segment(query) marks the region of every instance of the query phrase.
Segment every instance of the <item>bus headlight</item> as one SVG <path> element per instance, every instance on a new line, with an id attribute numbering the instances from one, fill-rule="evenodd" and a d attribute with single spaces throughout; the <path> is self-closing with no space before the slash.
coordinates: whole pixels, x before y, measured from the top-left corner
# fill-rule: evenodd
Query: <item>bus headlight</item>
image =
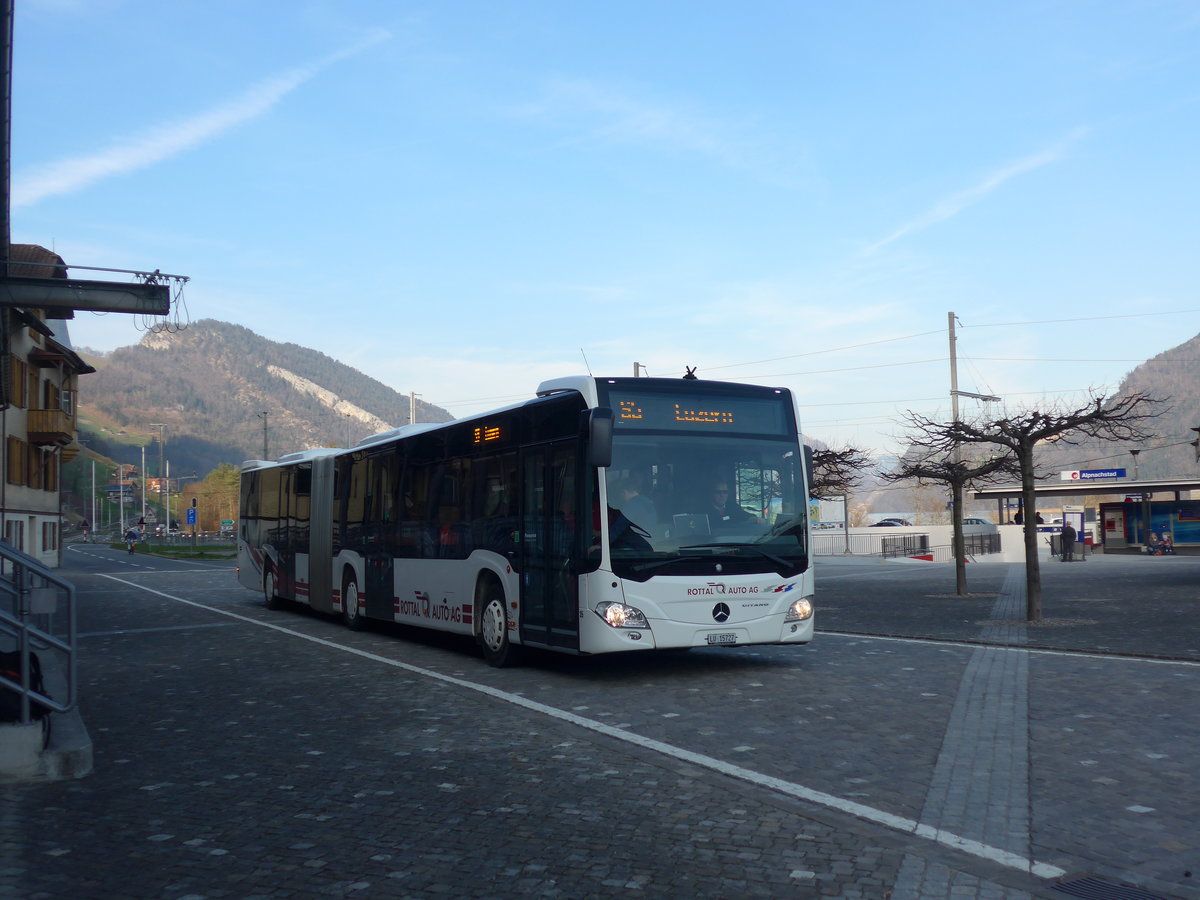
<path id="1" fill-rule="evenodd" d="M 811 618 L 814 610 L 811 600 L 807 598 L 799 598 L 790 605 L 785 617 L 785 621 L 801 621 Z"/>
<path id="2" fill-rule="evenodd" d="M 645 615 L 638 609 L 615 601 L 606 601 L 599 604 L 596 608 L 597 614 L 610 626 L 616 628 L 649 628 Z"/>

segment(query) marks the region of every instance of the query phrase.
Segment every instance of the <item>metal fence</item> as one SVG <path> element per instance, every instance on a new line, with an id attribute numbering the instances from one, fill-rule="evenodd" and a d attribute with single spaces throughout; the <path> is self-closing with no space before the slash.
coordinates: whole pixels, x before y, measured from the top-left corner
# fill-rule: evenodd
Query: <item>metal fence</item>
<path id="1" fill-rule="evenodd" d="M 885 558 L 910 557 L 927 553 L 929 549 L 929 535 L 924 533 L 911 534 L 907 533 L 896 535 L 882 535 L 880 554 Z"/>
<path id="2" fill-rule="evenodd" d="M 813 554 L 818 556 L 851 555 L 876 555 L 879 551 L 878 536 L 871 534 L 853 534 L 847 535 L 842 532 L 824 532 L 812 534 L 812 541 Z"/>
<path id="3" fill-rule="evenodd" d="M 925 533 L 881 534 L 846 534 L 842 532 L 824 532 L 812 534 L 812 549 L 815 556 L 857 555 L 864 556 L 881 556 L 885 558 L 918 557 L 947 562 L 953 559 L 951 546 L 931 546 L 929 535 Z M 998 533 L 990 534 L 964 534 L 964 552 L 969 557 L 978 556 L 1001 552 L 1001 537 Z"/>
<path id="4" fill-rule="evenodd" d="M 1001 537 L 999 533 L 990 534 L 972 534 L 964 535 L 965 553 L 969 556 L 975 556 L 1000 553 L 1002 548 Z"/>

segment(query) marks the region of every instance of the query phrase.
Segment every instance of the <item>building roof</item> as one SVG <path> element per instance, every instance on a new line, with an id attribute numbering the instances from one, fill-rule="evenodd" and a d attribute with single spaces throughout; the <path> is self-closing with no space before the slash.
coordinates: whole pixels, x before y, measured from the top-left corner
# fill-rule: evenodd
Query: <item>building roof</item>
<path id="1" fill-rule="evenodd" d="M 54 278 L 68 278 L 65 262 L 62 257 L 47 248 L 34 244 L 10 244 L 8 275 L 13 277 Z"/>
<path id="2" fill-rule="evenodd" d="M 1118 499 L 1130 494 L 1154 493 L 1168 494 L 1187 491 L 1200 490 L 1200 477 L 1187 476 L 1167 479 L 1121 479 L 1086 481 L 1050 481 L 1040 482 L 1035 485 L 1035 497 L 1089 496 L 1110 495 Z M 1015 498 L 1021 495 L 1021 485 L 1005 485 L 973 491 L 972 498 L 980 500 Z"/>

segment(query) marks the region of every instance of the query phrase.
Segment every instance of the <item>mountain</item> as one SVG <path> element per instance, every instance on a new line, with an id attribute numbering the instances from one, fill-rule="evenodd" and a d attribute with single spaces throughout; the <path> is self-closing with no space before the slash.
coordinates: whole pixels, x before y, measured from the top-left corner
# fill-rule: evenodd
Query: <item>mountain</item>
<path id="1" fill-rule="evenodd" d="M 176 334 L 149 334 L 138 343 L 100 356 L 81 348 L 80 353 L 98 372 L 80 379 L 79 396 L 80 436 L 90 450 L 119 461 L 140 464 L 141 447 L 145 447 L 147 472 L 158 473 L 160 423 L 171 474 L 205 474 L 224 462 L 239 465 L 243 460 L 326 446 L 339 446 L 409 422 L 409 397 L 320 352 L 289 343 L 270 341 L 239 325 L 209 319 L 197 321 Z M 417 422 L 445 422 L 453 418 L 446 410 L 417 400 Z"/>
<path id="2" fill-rule="evenodd" d="M 1140 364 L 1124 377 L 1113 397 L 1121 397 L 1140 392 L 1164 402 L 1150 410 L 1160 413 L 1154 418 L 1141 424 L 1144 429 L 1155 434 L 1154 438 L 1140 444 L 1088 441 L 1073 445 L 1061 445 L 1055 442 L 1039 448 L 1037 455 L 1039 471 L 1050 474 L 1047 481 L 1056 481 L 1063 470 L 1125 468 L 1129 478 L 1151 479 L 1199 475 L 1196 449 L 1189 443 L 1200 436 L 1190 429 L 1200 426 L 1200 334 Z M 1136 461 L 1130 450 L 1137 450 Z"/>

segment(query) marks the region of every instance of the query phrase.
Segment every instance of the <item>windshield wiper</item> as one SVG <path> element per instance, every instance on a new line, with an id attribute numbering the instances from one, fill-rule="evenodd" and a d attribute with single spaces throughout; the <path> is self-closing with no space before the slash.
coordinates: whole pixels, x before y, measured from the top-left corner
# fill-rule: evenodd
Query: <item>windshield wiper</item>
<path id="1" fill-rule="evenodd" d="M 780 570 L 780 574 L 799 568 L 797 564 L 788 561 L 780 557 L 770 553 L 757 546 L 749 545 L 743 545 L 742 549 L 754 552 L 773 563 Z"/>
<path id="2" fill-rule="evenodd" d="M 720 555 L 739 555 L 744 551 L 748 551 L 768 560 L 784 575 L 799 568 L 799 565 L 772 554 L 756 546 L 744 544 L 711 544 L 707 545 L 690 545 L 680 548 L 681 551 L 688 550 L 718 550 L 722 551 Z M 681 555 L 632 567 L 634 572 L 642 572 L 660 568 L 685 559 L 693 560 L 702 556 L 695 553 L 685 555 Z"/>
<path id="3" fill-rule="evenodd" d="M 642 572 L 660 568 L 685 560 L 691 560 L 696 558 L 694 555 L 692 556 L 675 556 L 642 564 L 632 567 L 632 571 L 637 572 Z"/>
<path id="4" fill-rule="evenodd" d="M 714 545 L 688 545 L 679 548 L 680 554 L 671 557 L 641 564 L 633 567 L 633 571 L 640 572 L 656 569 L 684 560 L 693 560 L 701 557 L 706 554 L 694 553 L 683 553 L 687 550 L 700 550 L 722 548 L 726 548 L 725 553 L 732 554 L 737 552 L 738 545 L 724 544 L 716 544 Z"/>

